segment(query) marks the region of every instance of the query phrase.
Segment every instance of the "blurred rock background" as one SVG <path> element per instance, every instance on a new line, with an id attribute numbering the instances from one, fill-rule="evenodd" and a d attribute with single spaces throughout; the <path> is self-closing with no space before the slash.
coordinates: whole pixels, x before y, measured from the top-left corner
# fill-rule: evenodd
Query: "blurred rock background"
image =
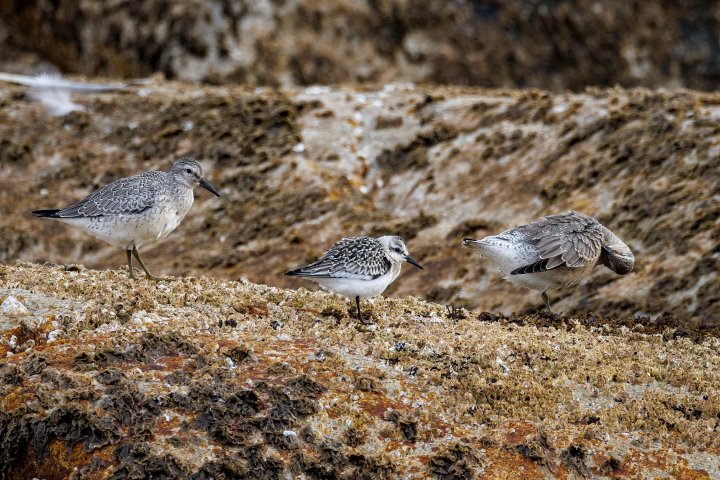
<path id="1" fill-rule="evenodd" d="M 608 86 L 684 87 L 705 90 L 716 89 L 720 75 L 720 4 L 716 1 L 675 2 L 658 0 L 637 1 L 553 0 L 470 1 L 464 0 L 260 0 L 240 1 L 218 0 L 123 0 L 98 2 L 91 0 L 4 0 L 0 5 L 0 66 L 4 69 L 35 61 L 49 61 L 65 72 L 94 76 L 133 77 L 162 72 L 170 79 L 277 86 L 401 81 L 493 87 L 536 88 L 555 90 L 583 90 L 587 85 Z"/>

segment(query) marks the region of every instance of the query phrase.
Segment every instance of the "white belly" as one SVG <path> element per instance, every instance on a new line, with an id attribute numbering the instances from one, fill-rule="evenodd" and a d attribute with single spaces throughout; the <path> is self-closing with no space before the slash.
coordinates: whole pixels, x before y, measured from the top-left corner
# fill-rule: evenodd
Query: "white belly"
<path id="1" fill-rule="evenodd" d="M 524 244 L 511 242 L 493 237 L 487 237 L 480 242 L 472 246 L 486 259 L 487 259 L 504 274 L 508 275 L 513 270 L 533 263 L 539 260 L 539 256 L 531 246 Z"/>
<path id="2" fill-rule="evenodd" d="M 317 282 L 324 290 L 329 291 L 352 298 L 359 297 L 363 299 L 371 298 L 381 294 L 398 275 L 400 269 L 398 268 L 395 274 L 393 269 L 384 275 L 375 279 L 370 280 L 366 280 L 347 278 L 307 278 Z"/>
<path id="3" fill-rule="evenodd" d="M 510 282 L 523 287 L 543 292 L 544 291 L 549 291 L 561 287 L 562 285 L 557 276 L 554 270 L 544 272 L 515 275 L 504 275 L 504 279 Z"/>
<path id="4" fill-rule="evenodd" d="M 165 221 L 163 225 L 161 230 L 156 237 L 156 241 L 164 238 L 172 232 L 177 227 L 184 217 L 185 213 L 177 212 L 172 212 L 165 216 Z"/>
<path id="5" fill-rule="evenodd" d="M 541 259 L 533 247 L 527 243 L 516 241 L 511 241 L 493 236 L 484 238 L 481 242 L 473 246 L 485 258 L 502 273 L 505 280 L 520 286 L 540 291 L 547 291 L 559 288 L 572 286 L 576 284 L 592 269 L 593 265 L 582 268 L 572 268 L 562 267 L 548 271 L 516 275 L 509 274 L 514 270 L 536 262 Z"/>
<path id="6" fill-rule="evenodd" d="M 584 267 L 572 268 L 563 266 L 549 271 L 528 274 L 516 275 L 506 275 L 505 279 L 513 283 L 529 288 L 540 291 L 547 291 L 555 289 L 571 287 L 577 285 L 593 268 L 595 264 L 590 264 Z"/>
<path id="7" fill-rule="evenodd" d="M 56 219 L 62 222 L 81 228 L 90 234 L 114 246 L 125 249 L 140 248 L 164 238 L 176 228 L 189 210 L 193 202 L 192 191 L 189 198 L 179 203 L 159 202 L 157 206 L 138 214 L 122 214 L 85 218 L 70 218 Z"/>

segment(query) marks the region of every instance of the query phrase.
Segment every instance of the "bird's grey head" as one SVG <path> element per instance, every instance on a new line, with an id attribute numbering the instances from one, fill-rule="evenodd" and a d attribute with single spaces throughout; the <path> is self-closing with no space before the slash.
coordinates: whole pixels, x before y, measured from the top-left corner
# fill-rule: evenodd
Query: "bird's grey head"
<path id="1" fill-rule="evenodd" d="M 609 230 L 603 227 L 605 232 L 602 245 L 602 249 L 600 257 L 600 263 L 606 266 L 619 275 L 625 275 L 631 272 L 634 266 L 634 256 L 632 252 L 626 244 L 622 240 Z"/>
<path id="2" fill-rule="evenodd" d="M 202 187 L 219 197 L 220 195 L 217 191 L 208 181 L 204 179 L 202 169 L 199 163 L 193 159 L 188 157 L 189 158 L 182 158 L 173 165 L 169 173 L 171 174 L 176 181 L 188 188 L 193 189 L 198 186 Z"/>
<path id="3" fill-rule="evenodd" d="M 421 265 L 411 257 L 405 244 L 403 238 L 396 236 L 383 236 L 376 239 L 382 244 L 389 258 L 396 263 L 400 263 L 406 261 L 418 268 L 423 269 Z"/>

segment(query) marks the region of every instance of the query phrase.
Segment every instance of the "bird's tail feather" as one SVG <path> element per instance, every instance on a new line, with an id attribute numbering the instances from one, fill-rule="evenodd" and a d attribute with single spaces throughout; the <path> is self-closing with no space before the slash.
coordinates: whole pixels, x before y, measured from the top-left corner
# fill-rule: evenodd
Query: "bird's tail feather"
<path id="1" fill-rule="evenodd" d="M 36 210 L 31 212 L 34 216 L 42 218 L 59 218 L 58 212 L 61 210 L 57 209 L 49 209 L 47 210 Z"/>
<path id="2" fill-rule="evenodd" d="M 464 240 L 463 238 L 463 246 L 478 250 L 482 250 L 487 246 L 484 242 L 484 238 L 479 240 L 469 238 L 465 238 Z"/>

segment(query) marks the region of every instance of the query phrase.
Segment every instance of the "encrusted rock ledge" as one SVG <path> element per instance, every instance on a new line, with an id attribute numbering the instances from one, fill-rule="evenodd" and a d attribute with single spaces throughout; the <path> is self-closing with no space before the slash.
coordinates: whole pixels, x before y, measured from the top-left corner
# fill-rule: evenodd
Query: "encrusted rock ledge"
<path id="1" fill-rule="evenodd" d="M 12 295 L 30 310 L 1 320 L 0 344 L 0 479 L 124 478 L 542 478 L 632 478 L 647 472 L 665 473 L 680 478 L 718 478 L 720 474 L 720 398 L 720 343 L 714 331 L 692 332 L 659 324 L 644 326 L 590 314 L 580 318 L 535 315 L 500 317 L 486 313 L 452 309 L 413 298 L 378 299 L 371 305 L 374 324 L 361 324 L 350 318 L 351 302 L 327 293 L 287 290 L 240 281 L 182 277 L 159 283 L 129 281 L 124 272 L 18 263 L 0 266 L 0 303 Z"/>
<path id="2" fill-rule="evenodd" d="M 200 191 L 192 210 L 174 233 L 146 251 L 145 257 L 159 273 L 180 276 L 247 277 L 254 282 L 297 288 L 297 281 L 277 274 L 314 259 L 342 236 L 400 234 L 425 271 L 408 271 L 385 292 L 396 296 L 415 295 L 434 301 L 496 312 L 533 312 L 542 306 L 538 293 L 504 282 L 471 250 L 461 246 L 462 238 L 487 236 L 545 215 L 573 209 L 594 216 L 628 243 L 637 260 L 633 274 L 621 277 L 599 267 L 576 289 L 553 292 L 553 306 L 574 315 L 594 310 L 615 318 L 636 317 L 642 323 L 670 315 L 694 326 L 720 325 L 720 247 L 715 239 L 720 228 L 720 126 L 720 93 L 612 89 L 562 95 L 539 91 L 507 91 L 394 84 L 381 86 L 280 89 L 207 86 L 158 80 L 154 83 L 123 91 L 74 98 L 85 110 L 52 118 L 17 85 L 0 88 L 0 262 L 81 263 L 96 269 L 117 268 L 125 262 L 122 252 L 77 229 L 31 217 L 29 209 L 67 206 L 114 179 L 153 169 L 166 169 L 179 157 L 190 154 L 200 159 L 210 180 L 222 193 L 222 199 Z"/>

